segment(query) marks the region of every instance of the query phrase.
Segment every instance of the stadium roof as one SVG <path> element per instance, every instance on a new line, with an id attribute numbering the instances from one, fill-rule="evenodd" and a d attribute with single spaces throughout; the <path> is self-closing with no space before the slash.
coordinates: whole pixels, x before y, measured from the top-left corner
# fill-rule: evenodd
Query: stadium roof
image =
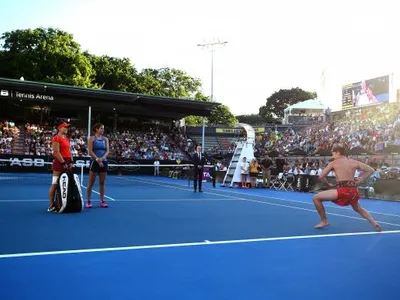
<path id="1" fill-rule="evenodd" d="M 4 78 L 0 78 L 0 100 L 8 99 L 12 101 L 17 99 L 34 104 L 42 103 L 47 106 L 57 108 L 67 108 L 86 109 L 91 106 L 92 110 L 113 112 L 145 117 L 154 118 L 180 119 L 189 115 L 204 116 L 209 116 L 213 107 L 221 104 L 215 103 L 174 98 L 148 95 L 134 93 L 97 89 L 79 87 L 42 82 L 37 82 Z"/>

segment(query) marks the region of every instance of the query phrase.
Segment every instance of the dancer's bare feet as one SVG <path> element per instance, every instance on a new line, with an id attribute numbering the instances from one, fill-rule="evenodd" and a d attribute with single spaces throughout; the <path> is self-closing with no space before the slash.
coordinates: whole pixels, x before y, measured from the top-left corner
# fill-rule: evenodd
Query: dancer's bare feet
<path id="1" fill-rule="evenodd" d="M 321 229 L 329 225 L 329 222 L 327 221 L 321 221 L 320 223 L 313 227 L 316 229 Z"/>
<path id="2" fill-rule="evenodd" d="M 377 224 L 375 224 L 373 225 L 375 229 L 377 232 L 381 232 L 382 230 L 382 228 Z"/>

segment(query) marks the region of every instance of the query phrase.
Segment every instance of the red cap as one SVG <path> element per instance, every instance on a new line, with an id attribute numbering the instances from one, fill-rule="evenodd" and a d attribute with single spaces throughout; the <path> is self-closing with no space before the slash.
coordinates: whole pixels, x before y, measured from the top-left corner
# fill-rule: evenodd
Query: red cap
<path id="1" fill-rule="evenodd" d="M 60 124 L 57 128 L 59 130 L 64 127 L 68 127 L 71 125 L 69 124 L 64 122 Z"/>

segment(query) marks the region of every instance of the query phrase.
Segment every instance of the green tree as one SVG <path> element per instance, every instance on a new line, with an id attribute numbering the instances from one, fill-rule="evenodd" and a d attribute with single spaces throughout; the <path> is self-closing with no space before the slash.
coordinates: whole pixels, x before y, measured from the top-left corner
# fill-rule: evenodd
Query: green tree
<path id="1" fill-rule="evenodd" d="M 189 116 L 185 118 L 185 122 L 186 126 L 191 126 L 195 127 L 202 126 L 203 122 L 203 117 L 199 116 Z M 198 101 L 202 101 L 206 102 L 210 101 L 210 98 L 204 95 L 200 92 L 197 92 L 194 96 L 194 100 Z"/>
<path id="2" fill-rule="evenodd" d="M 187 116 L 185 119 L 185 125 L 188 126 L 195 127 L 202 126 L 202 122 L 203 118 L 200 116 Z"/>
<path id="3" fill-rule="evenodd" d="M 313 99 L 317 97 L 317 94 L 314 92 L 305 91 L 297 87 L 298 88 L 286 89 L 282 89 L 277 92 L 274 92 L 271 96 L 266 99 L 266 105 L 259 108 L 259 114 L 266 122 L 273 123 L 279 123 L 284 115 L 284 109 L 299 102 L 301 102 L 309 99 Z"/>
<path id="4" fill-rule="evenodd" d="M 140 92 L 144 94 L 149 94 L 159 96 L 163 96 L 177 98 L 194 98 L 201 88 L 201 84 L 200 80 L 192 77 L 183 71 L 181 70 L 169 68 L 153 69 L 147 68 L 149 69 L 143 69 L 138 75 L 138 81 Z"/>
<path id="5" fill-rule="evenodd" d="M 215 125 L 214 126 L 222 125 L 233 126 L 239 122 L 231 112 L 228 106 L 224 105 L 219 105 L 212 110 L 210 116 L 206 120 L 206 125 L 209 126 Z M 199 116 L 189 116 L 185 118 L 185 122 L 187 126 L 202 126 L 203 118 Z M 194 100 L 207 102 L 211 99 L 200 92 L 197 92 L 194 97 Z"/>
<path id="6" fill-rule="evenodd" d="M 0 38 L 3 42 L 3 47 L 0 64 L 0 77 L 19 78 L 22 76 L 27 80 L 38 81 L 42 81 L 86 87 L 93 87 L 92 80 L 94 73 L 88 58 L 81 53 L 80 45 L 73 40 L 73 36 L 66 32 L 56 29 L 51 28 L 47 29 L 41 28 L 35 29 L 17 30 L 9 32 L 5 32 Z"/>
<path id="7" fill-rule="evenodd" d="M 265 121 L 259 114 L 251 114 L 249 115 L 242 115 L 236 116 L 237 120 L 241 123 L 245 123 L 251 125 L 260 125 L 266 122 Z"/>
<path id="8" fill-rule="evenodd" d="M 139 93 L 148 95 L 161 96 L 167 96 L 165 92 L 162 89 L 161 82 L 152 74 L 156 72 L 151 71 L 147 69 L 148 70 L 143 70 L 138 74 L 137 79 Z"/>
<path id="9" fill-rule="evenodd" d="M 239 122 L 236 118 L 231 112 L 228 106 L 224 105 L 219 105 L 212 110 L 210 115 L 208 119 L 208 125 L 219 125 L 234 126 Z"/>
<path id="10" fill-rule="evenodd" d="M 95 73 L 94 77 L 94 81 L 97 85 L 103 89 L 109 90 L 129 92 L 139 92 L 137 80 L 138 73 L 135 67 L 130 62 L 129 58 L 117 58 L 104 55 L 105 56 L 96 56 L 86 52 L 84 54 L 89 60 Z"/>
<path id="11" fill-rule="evenodd" d="M 0 50 L 0 77 L 17 78 L 23 76 L 26 80 L 37 81 L 42 81 L 75 86 L 104 88 L 110 90 L 133 92 L 150 95 L 189 99 L 193 99 L 197 101 L 210 101 L 210 99 L 201 92 L 202 85 L 200 80 L 192 77 L 182 70 L 171 68 L 152 69 L 148 68 L 138 72 L 134 66 L 128 58 L 119 58 L 107 56 L 97 56 L 86 52 L 82 52 L 79 44 L 75 42 L 72 35 L 59 29 L 47 28 L 19 30 L 4 33 L 0 38 L 2 42 L 2 50 Z M 207 120 L 208 125 L 217 124 L 232 125 L 238 122 L 226 106 L 218 106 Z M 198 126 L 202 124 L 202 117 L 190 116 L 186 118 L 187 125 Z"/>

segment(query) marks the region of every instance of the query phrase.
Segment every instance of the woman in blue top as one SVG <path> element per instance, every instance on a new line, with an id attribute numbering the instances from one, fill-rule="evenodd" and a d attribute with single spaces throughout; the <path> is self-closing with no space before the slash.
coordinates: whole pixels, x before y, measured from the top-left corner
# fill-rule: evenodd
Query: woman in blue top
<path id="1" fill-rule="evenodd" d="M 91 197 L 93 185 L 96 179 L 96 175 L 99 174 L 100 201 L 100 207 L 104 208 L 108 207 L 107 203 L 104 201 L 105 187 L 105 180 L 108 169 L 107 157 L 109 153 L 109 139 L 103 136 L 104 130 L 104 124 L 97 123 L 94 127 L 95 134 L 89 138 L 88 143 L 88 150 L 91 160 L 89 170 L 89 177 L 87 189 L 87 203 L 86 207 L 92 208 Z"/>

